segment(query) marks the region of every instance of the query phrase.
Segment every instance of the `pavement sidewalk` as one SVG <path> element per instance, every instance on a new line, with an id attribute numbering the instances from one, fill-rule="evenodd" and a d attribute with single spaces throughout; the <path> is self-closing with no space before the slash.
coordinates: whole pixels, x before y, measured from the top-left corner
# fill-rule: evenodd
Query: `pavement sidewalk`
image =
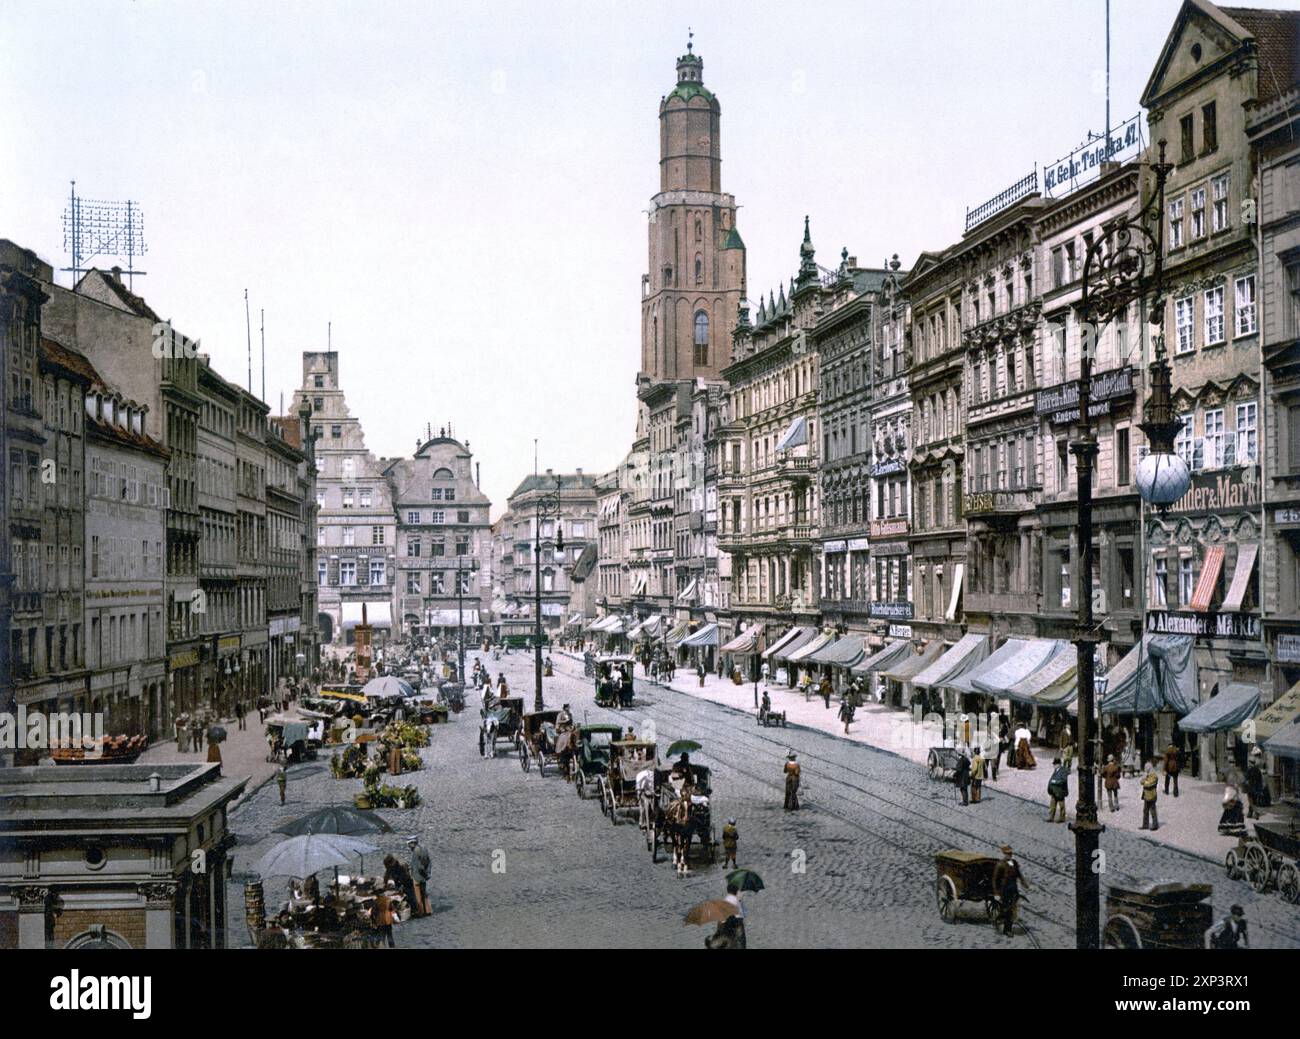
<path id="1" fill-rule="evenodd" d="M 1217 833 L 1224 784 L 1199 781 L 1183 774 L 1178 798 L 1163 795 L 1163 775 L 1158 803 L 1160 827 L 1157 831 L 1141 831 L 1142 811 L 1137 777 L 1124 778 L 1120 791 L 1120 810 L 1112 812 L 1106 808 L 1104 794 L 1099 799 L 1099 820 L 1106 827 L 1130 831 L 1145 839 L 1221 865 L 1236 840 Z M 925 724 L 918 724 L 907 711 L 873 703 L 858 707 L 848 735 L 838 717 L 839 701 L 833 696 L 829 710 L 819 695 L 808 699 L 800 692 L 775 682 L 759 683 L 758 697 L 766 687 L 774 712 L 785 711 L 789 725 L 820 731 L 844 740 L 864 744 L 925 765 L 930 748 L 942 745 L 942 735 Z M 1043 818 L 1042 826 L 1059 825 L 1046 822 L 1049 800 L 1046 793 L 1054 751 L 1046 747 L 1034 747 L 1037 768 L 1027 771 L 1000 767 L 998 780 L 988 788 L 1032 803 Z M 737 685 L 714 674 L 706 675 L 703 688 L 693 670 L 680 668 L 669 686 L 675 691 L 715 702 L 756 718 L 754 682 Z M 1071 769 L 1070 804 L 1077 798 L 1077 760 Z M 638 673 L 636 681 L 663 686 Z M 564 655 L 581 661 L 581 655 L 565 651 Z"/>
<path id="2" fill-rule="evenodd" d="M 219 723 L 227 730 L 227 739 L 220 744 L 222 756 L 222 774 L 227 777 L 236 778 L 248 777 L 248 783 L 240 801 L 244 800 L 274 776 L 276 765 L 266 760 L 268 753 L 264 725 L 259 721 L 257 710 L 250 710 L 246 717 L 247 729 L 239 730 L 237 721 L 233 719 Z M 172 739 L 151 745 L 138 759 L 138 763 L 181 763 L 192 764 L 207 762 L 207 741 L 201 751 L 178 752 L 176 740 Z"/>

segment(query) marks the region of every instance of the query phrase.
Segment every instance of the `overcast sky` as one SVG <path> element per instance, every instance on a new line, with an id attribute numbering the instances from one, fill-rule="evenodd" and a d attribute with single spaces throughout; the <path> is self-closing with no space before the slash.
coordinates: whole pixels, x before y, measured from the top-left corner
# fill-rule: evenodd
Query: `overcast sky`
<path id="1" fill-rule="evenodd" d="M 692 26 L 706 82 L 722 101 L 723 189 L 736 195 L 754 298 L 793 274 L 806 212 L 821 264 L 835 266 L 842 245 L 869 266 L 959 239 L 966 210 L 1069 151 L 1104 124 L 1104 0 L 859 0 L 841 3 L 504 3 L 284 3 L 8 0 L 0 46 L 0 138 L 10 143 L 0 174 L 0 232 L 64 267 L 61 220 L 71 178 L 85 198 L 140 201 L 149 249 L 135 288 L 210 354 L 226 377 L 247 382 L 244 288 L 252 301 L 254 368 L 260 370 L 259 310 L 265 308 L 267 396 L 274 410 L 301 382 L 301 350 L 324 350 L 330 321 L 347 397 L 375 455 L 410 454 L 425 426 L 450 423 L 476 454 L 495 513 L 533 463 L 533 439 L 539 437 L 541 468 L 605 470 L 617 463 L 634 434 L 640 281 L 646 262 L 646 206 L 658 186 L 657 108 Z M 1112 15 L 1112 122 L 1131 116 L 1179 5 L 1178 0 L 1114 0 Z"/>

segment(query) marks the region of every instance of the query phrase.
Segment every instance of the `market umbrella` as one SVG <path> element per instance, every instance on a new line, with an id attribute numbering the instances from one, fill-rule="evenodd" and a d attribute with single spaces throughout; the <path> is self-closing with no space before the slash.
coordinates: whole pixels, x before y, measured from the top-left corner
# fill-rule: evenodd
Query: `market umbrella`
<path id="1" fill-rule="evenodd" d="M 701 925 L 720 922 L 737 915 L 738 911 L 734 904 L 723 899 L 705 901 L 695 906 L 687 912 L 684 921 L 685 925 Z"/>
<path id="2" fill-rule="evenodd" d="M 363 695 L 380 699 L 398 699 L 416 695 L 414 688 L 407 682 L 394 676 L 388 675 L 375 678 L 366 683 L 361 691 Z"/>
<path id="3" fill-rule="evenodd" d="M 696 752 L 702 749 L 702 745 L 696 741 L 690 740 L 678 740 L 670 745 L 666 753 L 666 757 L 672 757 L 682 753 L 691 753 Z"/>
<path id="4" fill-rule="evenodd" d="M 347 864 L 353 857 L 377 850 L 376 846 L 352 837 L 336 834 L 306 834 L 290 837 L 273 847 L 257 863 L 255 871 L 263 876 L 283 876 L 305 878 L 327 868 Z"/>
<path id="5" fill-rule="evenodd" d="M 761 891 L 765 886 L 760 876 L 754 871 L 747 869 L 737 869 L 726 876 L 727 885 L 735 884 L 740 891 Z"/>
<path id="6" fill-rule="evenodd" d="M 225 741 L 227 737 L 227 732 L 224 727 L 217 725 L 213 725 L 208 728 L 207 738 L 209 743 L 217 743 Z"/>
<path id="7" fill-rule="evenodd" d="M 363 812 L 351 806 L 337 805 L 323 807 L 295 820 L 290 821 L 277 828 L 273 832 L 296 836 L 307 834 L 332 834 L 350 836 L 365 834 L 391 832 L 393 827 L 372 813 Z"/>

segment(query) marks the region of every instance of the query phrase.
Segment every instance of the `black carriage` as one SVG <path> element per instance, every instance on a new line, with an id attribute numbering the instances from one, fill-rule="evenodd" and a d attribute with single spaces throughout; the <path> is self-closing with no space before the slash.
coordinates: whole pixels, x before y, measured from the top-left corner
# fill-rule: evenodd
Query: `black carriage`
<path id="1" fill-rule="evenodd" d="M 1107 919 L 1103 932 L 1103 944 L 1106 949 L 1198 949 L 1204 947 L 1204 935 L 1212 925 L 1211 884 L 1152 883 L 1141 887 L 1129 888 L 1113 885 L 1109 887 L 1107 897 Z"/>
<path id="2" fill-rule="evenodd" d="M 623 729 L 618 725 L 595 724 L 583 726 L 575 730 L 576 747 L 574 751 L 572 774 L 579 798 L 585 799 L 590 791 L 599 793 L 601 780 L 608 772 L 611 755 L 610 745 L 622 737 Z"/>
<path id="3" fill-rule="evenodd" d="M 479 733 L 479 748 L 481 756 L 495 758 L 497 743 L 505 742 L 518 750 L 524 703 L 523 697 L 517 698 L 503 698 L 497 701 L 493 708 L 482 711 L 482 721 Z"/>
<path id="4" fill-rule="evenodd" d="M 947 850 L 935 854 L 936 874 L 936 901 L 941 919 L 947 923 L 956 923 L 960 901 L 983 904 L 985 917 L 992 922 L 997 918 L 999 903 L 993 888 L 993 873 L 999 859 L 989 855 L 958 850 Z"/>
<path id="5" fill-rule="evenodd" d="M 612 708 L 633 706 L 635 692 L 634 671 L 636 662 L 634 657 L 627 655 L 603 655 L 596 658 L 594 665 L 595 702 L 599 706 Z"/>
<path id="6" fill-rule="evenodd" d="M 678 829 L 686 839 L 686 857 L 697 838 L 701 850 L 709 863 L 715 862 L 717 849 L 716 831 L 711 810 L 711 774 L 708 767 L 690 764 L 688 777 L 677 769 L 656 769 L 653 811 L 648 813 L 647 846 L 652 853 L 652 861 L 657 863 L 659 846 L 670 848 L 673 829 Z M 686 807 L 687 818 L 684 828 L 674 819 L 689 781 L 690 795 Z"/>
<path id="7" fill-rule="evenodd" d="M 645 821 L 645 812 L 638 787 L 638 776 L 654 771 L 657 763 L 656 742 L 641 740 L 615 740 L 610 745 L 610 764 L 600 786 L 602 813 L 608 816 L 612 824 L 617 825 L 620 814 L 634 814 L 641 826 Z"/>
<path id="8" fill-rule="evenodd" d="M 560 757 L 559 736 L 556 725 L 560 710 L 547 710 L 522 714 L 519 736 L 519 757 L 522 770 L 529 771 L 536 764 L 540 776 L 544 776 L 547 763 L 558 766 Z"/>
<path id="9" fill-rule="evenodd" d="M 1228 852 L 1224 867 L 1229 878 L 1247 880 L 1256 892 L 1263 893 L 1275 886 L 1281 899 L 1291 904 L 1300 904 L 1300 830 L 1295 816 L 1287 820 L 1255 823 L 1253 836 L 1242 837 L 1236 847 Z"/>

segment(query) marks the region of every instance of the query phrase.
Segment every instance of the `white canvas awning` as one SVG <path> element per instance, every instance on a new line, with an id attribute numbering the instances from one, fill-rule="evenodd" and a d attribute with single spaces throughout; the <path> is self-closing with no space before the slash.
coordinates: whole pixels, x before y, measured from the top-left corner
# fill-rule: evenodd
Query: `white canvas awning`
<path id="1" fill-rule="evenodd" d="M 964 575 L 964 563 L 956 563 L 954 569 L 954 578 L 948 608 L 944 618 L 950 621 L 955 619 L 961 595 Z"/>
<path id="2" fill-rule="evenodd" d="M 916 674 L 912 684 L 920 688 L 940 687 L 946 684 L 952 679 L 963 674 L 987 656 L 988 635 L 980 633 L 968 633 L 925 669 Z"/>
<path id="3" fill-rule="evenodd" d="M 805 659 L 833 641 L 836 637 L 831 634 L 822 634 L 785 656 L 788 661 L 794 663 Z"/>
<path id="4" fill-rule="evenodd" d="M 677 599 L 677 604 L 689 604 L 695 595 L 698 581 L 695 579 L 691 579 Z"/>
<path id="5" fill-rule="evenodd" d="M 1255 543 L 1241 543 L 1238 547 L 1236 564 L 1228 592 L 1222 605 L 1222 611 L 1240 611 L 1254 570 L 1259 546 Z"/>
<path id="6" fill-rule="evenodd" d="M 460 611 L 453 609 L 433 609 L 427 612 L 427 625 L 435 627 L 457 627 L 462 625 L 465 627 L 478 626 L 480 621 L 478 609 L 466 608 Z"/>
<path id="7" fill-rule="evenodd" d="M 787 657 L 789 653 L 811 641 L 816 635 L 816 629 L 803 626 L 794 626 L 761 655 L 766 659 L 781 659 Z"/>
<path id="8" fill-rule="evenodd" d="M 776 450 L 781 451 L 808 444 L 807 425 L 806 417 L 801 416 L 795 417 L 776 445 Z"/>

